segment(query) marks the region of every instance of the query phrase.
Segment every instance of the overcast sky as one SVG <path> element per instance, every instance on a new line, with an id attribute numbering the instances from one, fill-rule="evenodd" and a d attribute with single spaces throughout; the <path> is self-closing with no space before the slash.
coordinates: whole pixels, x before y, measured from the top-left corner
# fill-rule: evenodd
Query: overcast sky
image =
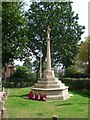
<path id="1" fill-rule="evenodd" d="M 81 36 L 82 42 L 87 35 L 88 37 L 88 3 L 90 0 L 71 0 L 73 1 L 72 6 L 73 11 L 77 14 L 78 12 L 79 16 L 79 20 L 78 21 L 80 25 L 84 25 L 85 27 L 85 33 Z M 22 63 L 18 61 L 19 62 L 14 62 L 17 64 L 23 65 L 22 64 Z M 23 0 L 28 4 L 29 2 L 29 0 Z"/>
<path id="2" fill-rule="evenodd" d="M 84 25 L 85 27 L 85 32 L 82 36 L 82 40 L 84 40 L 84 37 L 88 36 L 88 4 L 89 0 L 73 0 L 74 2 L 72 5 L 72 6 L 74 12 L 79 14 L 79 20 L 78 21 L 80 25 Z"/>

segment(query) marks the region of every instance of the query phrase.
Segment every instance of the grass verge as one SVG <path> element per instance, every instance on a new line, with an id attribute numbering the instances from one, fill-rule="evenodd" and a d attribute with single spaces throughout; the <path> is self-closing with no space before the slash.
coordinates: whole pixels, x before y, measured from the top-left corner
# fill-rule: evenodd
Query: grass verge
<path id="1" fill-rule="evenodd" d="M 73 98 L 72 96 L 71 98 L 67 100 L 53 101 L 46 102 L 31 100 L 25 99 L 22 97 L 30 92 L 30 88 L 12 88 L 10 89 L 9 90 L 9 95 L 7 100 L 5 104 L 5 106 L 7 110 L 8 118 L 52 118 L 53 115 L 57 115 L 60 118 L 88 118 L 88 101 L 89 99 L 87 95 L 85 95 L 78 91 L 70 91 L 71 94 L 73 94 Z"/>

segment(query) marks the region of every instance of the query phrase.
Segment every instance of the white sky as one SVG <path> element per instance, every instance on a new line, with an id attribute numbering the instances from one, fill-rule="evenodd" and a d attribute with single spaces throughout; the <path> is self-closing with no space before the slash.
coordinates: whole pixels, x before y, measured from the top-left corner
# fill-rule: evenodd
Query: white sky
<path id="1" fill-rule="evenodd" d="M 82 36 L 82 40 L 84 40 L 84 37 L 88 36 L 88 4 L 89 0 L 73 0 L 74 4 L 73 2 L 72 7 L 74 12 L 79 14 L 79 20 L 78 21 L 80 25 L 84 25 L 85 27 L 85 32 Z"/>
<path id="2" fill-rule="evenodd" d="M 90 0 L 71 0 L 74 2 L 72 4 L 72 8 L 75 13 L 75 14 L 79 14 L 79 20 L 78 21 L 80 25 L 84 25 L 85 27 L 85 33 L 81 36 L 81 40 L 84 40 L 85 37 L 88 36 L 88 3 Z M 22 65 L 23 63 L 19 61 L 15 61 L 16 66 L 17 64 Z M 27 4 L 28 6 L 29 1 L 30 0 L 24 0 Z"/>

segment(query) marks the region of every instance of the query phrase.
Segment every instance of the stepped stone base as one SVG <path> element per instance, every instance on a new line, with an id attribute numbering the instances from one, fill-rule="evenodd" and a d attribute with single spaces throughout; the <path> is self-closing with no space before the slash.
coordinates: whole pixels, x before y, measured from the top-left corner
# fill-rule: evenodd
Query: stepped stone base
<path id="1" fill-rule="evenodd" d="M 44 73 L 44 77 L 40 80 L 38 80 L 36 84 L 32 87 L 32 90 L 33 94 L 40 95 L 46 95 L 48 99 L 46 100 L 65 100 L 69 98 L 70 96 L 68 92 L 68 87 L 59 80 L 57 79 L 59 78 L 55 78 L 54 73 L 53 71 L 46 70 Z"/>

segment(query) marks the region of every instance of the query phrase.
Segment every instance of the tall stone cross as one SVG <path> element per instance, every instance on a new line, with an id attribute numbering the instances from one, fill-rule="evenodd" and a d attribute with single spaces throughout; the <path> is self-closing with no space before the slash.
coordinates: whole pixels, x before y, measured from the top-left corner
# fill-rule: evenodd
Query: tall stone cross
<path id="1" fill-rule="evenodd" d="M 47 70 L 51 70 L 51 58 L 50 45 L 50 34 L 51 30 L 49 26 L 48 25 L 47 34 Z"/>
<path id="2" fill-rule="evenodd" d="M 68 92 L 68 87 L 64 85 L 61 81 L 57 80 L 59 79 L 55 77 L 54 72 L 51 68 L 51 60 L 50 45 L 50 34 L 51 30 L 49 26 L 48 25 L 47 32 L 47 67 L 43 74 L 43 78 L 42 79 L 37 81 L 37 82 L 32 88 L 32 93 L 38 95 L 45 95 L 47 96 L 47 100 L 64 100 L 69 98 L 70 96 Z M 55 120 L 57 119 L 56 116 L 53 116 L 53 120 L 55 119 Z"/>

